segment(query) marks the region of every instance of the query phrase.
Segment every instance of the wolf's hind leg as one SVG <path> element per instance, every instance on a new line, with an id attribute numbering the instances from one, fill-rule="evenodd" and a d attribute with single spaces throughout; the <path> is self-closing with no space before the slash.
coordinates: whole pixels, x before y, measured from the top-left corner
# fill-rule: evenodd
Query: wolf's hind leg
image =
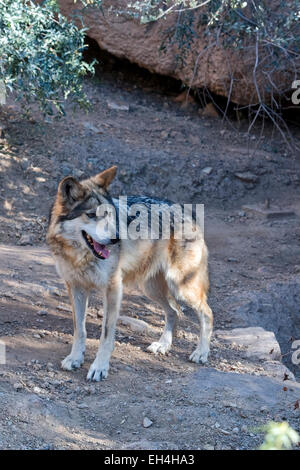
<path id="1" fill-rule="evenodd" d="M 201 280 L 198 279 L 184 286 L 179 286 L 178 293 L 180 298 L 190 307 L 194 310 L 198 318 L 200 325 L 200 331 L 199 340 L 196 348 L 189 358 L 192 361 L 198 363 L 203 363 L 207 362 L 210 349 L 210 343 L 213 327 L 213 314 L 207 303 L 206 290 L 206 286 L 201 285 Z"/>
<path id="2" fill-rule="evenodd" d="M 206 363 L 207 361 L 210 349 L 210 342 L 212 333 L 213 325 L 213 315 L 211 310 L 206 301 L 203 301 L 197 309 L 194 305 L 194 309 L 198 317 L 200 325 L 200 335 L 198 344 L 196 348 L 190 356 L 189 359 L 194 362 L 199 363 Z"/>
<path id="3" fill-rule="evenodd" d="M 165 311 L 165 325 L 164 330 L 159 340 L 151 344 L 147 349 L 154 354 L 160 353 L 161 354 L 166 354 L 170 348 L 172 344 L 173 335 L 175 334 L 177 318 L 181 312 L 179 306 L 169 291 L 167 284 L 162 274 L 160 274 L 144 283 L 145 292 L 150 298 L 158 303 Z"/>
<path id="4" fill-rule="evenodd" d="M 70 370 L 78 368 L 82 365 L 84 359 L 86 336 L 85 320 L 86 314 L 86 310 L 88 302 L 88 292 L 82 288 L 71 286 L 68 283 L 67 286 L 72 307 L 74 331 L 73 342 L 71 353 L 61 362 L 61 367 L 66 370 Z"/>

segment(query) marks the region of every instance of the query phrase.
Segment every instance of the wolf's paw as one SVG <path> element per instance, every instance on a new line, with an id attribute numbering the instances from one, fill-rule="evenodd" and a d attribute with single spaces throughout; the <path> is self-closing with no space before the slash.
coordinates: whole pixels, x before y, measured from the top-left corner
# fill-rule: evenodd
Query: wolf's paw
<path id="1" fill-rule="evenodd" d="M 108 375 L 109 365 L 102 365 L 94 362 L 90 367 L 89 371 L 87 375 L 87 380 L 90 381 L 94 381 L 98 382 L 103 379 L 107 378 Z"/>
<path id="2" fill-rule="evenodd" d="M 76 356 L 72 356 L 70 353 L 61 363 L 61 367 L 62 369 L 70 371 L 73 370 L 80 368 L 84 361 L 84 358 L 83 353 L 80 357 Z"/>
<path id="3" fill-rule="evenodd" d="M 158 341 L 159 342 L 154 342 L 149 346 L 148 346 L 147 350 L 155 354 L 161 353 L 159 354 L 165 355 L 168 351 L 170 349 L 171 345 L 167 343 L 163 343 Z"/>
<path id="4" fill-rule="evenodd" d="M 209 353 L 209 350 L 203 350 L 197 349 L 190 355 L 189 360 L 196 363 L 203 363 L 203 364 L 207 362 Z"/>

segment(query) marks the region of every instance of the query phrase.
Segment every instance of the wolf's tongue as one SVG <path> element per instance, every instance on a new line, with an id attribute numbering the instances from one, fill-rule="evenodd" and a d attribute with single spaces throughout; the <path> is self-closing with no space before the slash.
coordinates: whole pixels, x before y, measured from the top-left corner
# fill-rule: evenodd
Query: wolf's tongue
<path id="1" fill-rule="evenodd" d="M 100 244 L 94 240 L 93 241 L 93 246 L 96 252 L 105 258 L 108 258 L 110 254 L 110 251 L 104 247 L 106 246 L 101 244 Z"/>

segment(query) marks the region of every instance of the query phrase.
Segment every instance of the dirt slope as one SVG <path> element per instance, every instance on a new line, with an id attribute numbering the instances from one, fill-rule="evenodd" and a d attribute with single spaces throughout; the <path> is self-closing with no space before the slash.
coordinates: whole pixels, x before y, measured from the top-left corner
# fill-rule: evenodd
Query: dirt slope
<path id="1" fill-rule="evenodd" d="M 175 448 L 256 448 L 263 437 L 252 430 L 271 419 L 287 419 L 295 428 L 299 427 L 299 409 L 294 409 L 299 395 L 299 385 L 291 380 L 284 381 L 285 375 L 293 376 L 270 351 L 279 347 L 275 338 L 257 330 L 244 330 L 245 334 L 267 345 L 261 356 L 253 356 L 242 338 L 227 340 L 223 333 L 237 327 L 262 326 L 278 335 L 286 366 L 291 367 L 291 337 L 297 334 L 300 256 L 299 245 L 299 162 L 290 156 L 278 138 L 267 127 L 261 142 L 246 138 L 243 127 L 237 132 L 226 127 L 217 119 L 200 118 L 195 107 L 184 109 L 142 77 L 135 77 L 135 85 L 117 72 L 103 72 L 101 82 L 93 80 L 85 84 L 93 105 L 89 116 L 79 111 L 58 122 L 43 122 L 37 112 L 31 120 L 22 117 L 16 107 L 6 108 L 1 115 L 1 125 L 5 127 L 0 143 L 0 222 L 0 338 L 7 346 L 7 365 L 0 365 L 0 448 Z M 146 194 L 167 197 L 176 201 L 205 203 L 205 231 L 210 252 L 211 288 L 210 303 L 215 313 L 215 333 L 210 363 L 205 367 L 192 364 L 186 360 L 196 341 L 197 323 L 192 312 L 186 310 L 170 356 L 160 358 L 146 352 L 147 345 L 160 334 L 163 324 L 160 309 L 135 291 L 126 293 L 121 315 L 142 319 L 149 325 L 146 335 L 120 323 L 109 379 L 99 384 L 88 384 L 84 378 L 96 352 L 100 329 L 96 314 L 103 312 L 100 294 L 92 298 L 88 319 L 88 347 L 86 361 L 81 371 L 69 373 L 60 370 L 60 362 L 70 349 L 72 326 L 68 300 L 44 243 L 47 216 L 59 179 L 70 172 L 78 176 L 88 176 L 114 163 L 119 165 L 118 178 L 112 189 L 113 194 Z M 270 201 L 270 209 L 290 211 L 294 213 L 270 219 L 242 207 L 251 204 L 264 206 L 266 198 Z M 111 110 L 111 102 L 129 105 L 129 111 Z M 154 423 L 148 429 L 142 425 L 145 415 Z"/>

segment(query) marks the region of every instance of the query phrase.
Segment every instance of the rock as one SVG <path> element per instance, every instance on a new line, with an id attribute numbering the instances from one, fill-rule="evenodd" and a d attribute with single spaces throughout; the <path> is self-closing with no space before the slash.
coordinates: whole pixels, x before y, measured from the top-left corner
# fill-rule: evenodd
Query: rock
<path id="1" fill-rule="evenodd" d="M 134 331 L 138 332 L 142 334 L 145 334 L 149 332 L 151 328 L 145 321 L 134 318 L 127 316 L 123 315 L 119 317 L 118 321 L 122 324 L 129 327 L 132 331 Z"/>
<path id="2" fill-rule="evenodd" d="M 214 103 L 208 103 L 202 111 L 201 109 L 201 114 L 203 117 L 218 118 L 220 117 L 218 112 L 213 104 Z"/>
<path id="3" fill-rule="evenodd" d="M 126 59 L 152 72 L 173 77 L 194 88 L 208 88 L 211 92 L 227 97 L 233 75 L 233 85 L 230 96 L 231 101 L 244 105 L 257 103 L 257 96 L 255 84 L 253 78 L 253 70 L 255 63 L 255 50 L 254 43 L 243 49 L 239 48 L 222 48 L 217 43 L 214 47 L 211 43 L 211 35 L 204 34 L 208 26 L 198 21 L 199 9 L 192 12 L 194 19 L 191 28 L 199 32 L 198 37 L 193 36 L 193 47 L 185 49 L 184 64 L 177 66 L 178 47 L 174 45 L 167 46 L 165 52 L 161 54 L 161 46 L 165 39 L 166 32 L 174 29 L 178 21 L 178 13 L 170 14 L 158 21 L 142 24 L 139 20 L 126 13 L 128 6 L 128 0 L 103 0 L 102 9 L 88 8 L 81 12 L 82 6 L 72 0 L 59 0 L 61 13 L 74 20 L 81 26 L 81 17 L 87 29 L 86 35 L 97 41 L 100 48 L 122 59 Z M 291 76 L 294 71 L 291 64 L 291 69 L 284 74 L 271 75 L 276 88 L 282 90 L 291 89 Z M 267 102 L 271 100 L 272 94 L 272 88 L 268 78 L 258 70 L 257 79 L 262 94 Z M 279 18 L 281 10 L 286 7 L 283 2 L 275 2 L 268 6 Z M 234 74 L 234 70 L 238 70 L 238 77 Z"/>
<path id="4" fill-rule="evenodd" d="M 216 449 L 215 448 L 213 445 L 205 445 L 201 448 L 204 450 L 212 451 Z"/>
<path id="5" fill-rule="evenodd" d="M 253 173 L 252 173 L 248 171 L 246 172 L 242 172 L 234 173 L 234 176 L 244 182 L 249 183 L 256 183 L 259 181 L 259 177 Z"/>
<path id="6" fill-rule="evenodd" d="M 48 314 L 47 310 L 40 310 L 39 312 L 38 310 L 38 315 L 43 316 L 49 315 Z"/>
<path id="7" fill-rule="evenodd" d="M 86 129 L 95 133 L 103 133 L 103 131 L 102 131 L 96 127 L 92 124 L 88 122 L 84 122 L 83 125 L 85 128 Z"/>
<path id="8" fill-rule="evenodd" d="M 243 326 L 260 325 L 266 329 L 271 329 L 276 336 L 276 341 L 278 341 L 283 352 L 291 351 L 291 331 L 294 338 L 300 338 L 300 318 L 299 314 L 300 296 L 300 276 L 296 275 L 288 281 L 274 282 L 268 283 L 266 287 L 251 291 L 246 291 L 232 298 L 229 308 L 231 313 L 231 318 L 234 324 Z M 299 367 L 292 363 L 290 354 L 283 354 L 282 361 L 295 375 L 299 375 Z M 277 359 L 276 348 L 269 356 L 269 361 L 274 360 L 274 354 Z M 267 356 L 267 348 L 264 355 Z"/>
<path id="9" fill-rule="evenodd" d="M 225 331 L 215 331 L 216 336 L 227 343 L 233 343 L 246 348 L 245 353 L 246 357 L 269 361 L 270 360 L 281 359 L 281 352 L 280 347 L 273 332 L 267 331 L 260 327 L 250 327 L 246 328 L 241 328 Z"/>
<path id="10" fill-rule="evenodd" d="M 21 246 L 31 245 L 32 247 L 33 243 L 32 236 L 28 234 L 23 234 L 19 240 L 17 244 Z"/>
<path id="11" fill-rule="evenodd" d="M 108 101 L 107 104 L 108 108 L 112 110 L 119 111 L 129 111 L 129 106 L 125 104 L 118 104 L 114 102 L 110 101 Z"/>
<path id="12" fill-rule="evenodd" d="M 143 420 L 143 426 L 144 428 L 148 428 L 152 426 L 153 422 L 147 417 L 146 416 Z"/>
<path id="13" fill-rule="evenodd" d="M 63 304 L 58 304 L 56 308 L 61 311 L 68 312 L 72 311 L 71 310 L 71 307 L 68 306 Z"/>
<path id="14" fill-rule="evenodd" d="M 292 210 L 288 210 L 272 209 L 267 209 L 258 205 L 245 205 L 244 207 L 243 205 L 243 210 L 249 213 L 255 213 L 255 214 L 268 219 L 284 218 L 288 217 L 292 217 L 296 215 L 294 211 Z"/>
<path id="15" fill-rule="evenodd" d="M 202 169 L 201 172 L 202 174 L 206 175 L 210 175 L 212 173 L 213 169 L 212 167 L 206 167 Z"/>
<path id="16" fill-rule="evenodd" d="M 221 372 L 211 368 L 206 367 L 197 369 L 195 373 L 191 376 L 190 382 L 187 386 L 186 391 L 192 398 L 199 399 L 210 402 L 213 397 L 221 396 L 223 400 L 236 401 L 241 409 L 240 416 L 247 418 L 253 413 L 257 416 L 257 412 L 262 406 L 266 406 L 272 409 L 282 405 L 283 393 L 283 381 L 277 378 L 262 376 L 257 376 L 245 373 L 241 374 L 229 372 Z M 291 404 L 299 398 L 300 390 L 300 384 L 296 382 L 292 382 L 292 386 L 287 393 L 289 394 L 288 401 Z"/>
<path id="17" fill-rule="evenodd" d="M 53 286 L 47 286 L 45 290 L 46 290 L 46 294 L 52 296 L 56 297 L 60 297 L 62 295 L 59 289 Z"/>
<path id="18" fill-rule="evenodd" d="M 18 391 L 22 390 L 23 387 L 22 384 L 17 382 L 16 384 L 15 382 L 13 386 L 14 390 Z"/>
<path id="19" fill-rule="evenodd" d="M 80 409 L 87 409 L 90 407 L 85 403 L 81 403 L 76 406 Z"/>

